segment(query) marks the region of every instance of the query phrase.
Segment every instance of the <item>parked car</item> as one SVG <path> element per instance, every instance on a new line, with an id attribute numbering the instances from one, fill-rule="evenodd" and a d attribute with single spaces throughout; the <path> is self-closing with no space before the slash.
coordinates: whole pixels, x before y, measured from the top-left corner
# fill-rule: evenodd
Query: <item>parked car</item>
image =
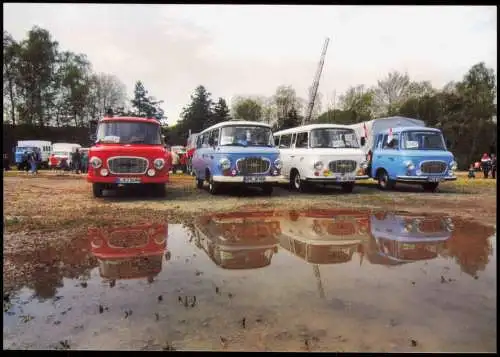
<path id="1" fill-rule="evenodd" d="M 416 119 L 401 117 L 390 117 L 377 119 L 362 123 L 355 124 L 351 126 L 357 133 L 361 142 L 367 144 L 363 146 L 368 160 L 368 175 L 378 181 L 379 188 L 383 190 L 392 189 L 397 182 L 420 184 L 427 191 L 435 191 L 440 182 L 456 180 L 456 176 L 454 172 L 457 168 L 457 164 L 452 153 L 447 150 L 446 144 L 441 130 L 424 126 L 424 122 Z"/>
<path id="2" fill-rule="evenodd" d="M 171 155 L 165 148 L 160 129 L 160 124 L 158 120 L 138 117 L 105 117 L 99 121 L 98 125 L 95 145 L 90 148 L 89 155 L 89 163 L 87 179 L 93 185 L 93 193 L 95 197 L 102 197 L 104 189 L 111 189 L 126 185 L 146 185 L 161 196 L 165 196 L 165 185 L 169 180 L 169 173 L 172 163 Z"/>
<path id="3" fill-rule="evenodd" d="M 38 165 L 41 167 L 48 167 L 49 159 L 50 154 L 52 149 L 52 144 L 50 141 L 34 140 L 20 140 L 17 144 L 15 151 L 15 163 L 19 171 L 21 169 L 22 159 L 24 152 L 35 152 L 38 159 Z"/>
<path id="4" fill-rule="evenodd" d="M 64 158 L 69 166 L 70 167 L 72 167 L 72 155 L 76 150 L 77 149 L 81 149 L 81 145 L 76 143 L 54 143 L 52 147 L 52 153 L 59 163 Z"/>
<path id="5" fill-rule="evenodd" d="M 279 131 L 274 134 L 274 142 L 280 151 L 280 157 L 283 163 L 282 175 L 288 180 L 291 188 L 301 192 L 305 191 L 313 184 L 319 184 L 340 185 L 345 192 L 352 192 L 356 180 L 368 179 L 368 176 L 364 174 L 362 168 L 366 166 L 365 156 L 359 145 L 356 134 L 353 129 L 346 126 L 331 124 L 312 124 Z"/>
<path id="6" fill-rule="evenodd" d="M 206 129 L 199 134 L 196 149 L 192 162 L 198 189 L 202 188 L 204 181 L 208 181 L 210 193 L 217 194 L 230 185 L 236 185 L 257 186 L 262 188 L 266 194 L 272 194 L 274 184 L 280 181 L 281 160 L 279 158 L 279 150 L 273 144 L 271 128 L 268 124 L 248 121 L 228 121 L 217 124 Z"/>

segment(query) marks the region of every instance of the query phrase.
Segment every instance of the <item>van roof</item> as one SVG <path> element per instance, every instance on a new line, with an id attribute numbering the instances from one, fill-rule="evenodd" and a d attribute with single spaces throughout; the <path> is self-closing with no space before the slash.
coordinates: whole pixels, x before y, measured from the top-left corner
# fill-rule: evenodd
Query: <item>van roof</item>
<path id="1" fill-rule="evenodd" d="M 106 117 L 102 118 L 99 122 L 123 121 L 140 122 L 146 123 L 150 123 L 160 125 L 159 121 L 153 118 L 133 117 L 128 117 L 124 116 L 122 117 L 118 116 L 115 116 L 111 117 Z"/>
<path id="2" fill-rule="evenodd" d="M 228 120 L 230 121 L 225 121 L 214 125 L 210 127 L 203 130 L 202 132 L 198 133 L 198 135 L 215 129 L 227 126 L 241 125 L 242 126 L 246 125 L 253 126 L 259 126 L 268 128 L 272 128 L 269 124 L 261 122 L 249 121 L 244 121 Z"/>
<path id="3" fill-rule="evenodd" d="M 307 124 L 309 125 L 305 125 L 292 128 L 283 130 L 276 132 L 273 134 L 274 136 L 278 135 L 289 134 L 298 132 L 302 132 L 309 131 L 315 129 L 331 128 L 348 129 L 353 129 L 348 126 L 349 125 L 331 124 Z"/>
<path id="4" fill-rule="evenodd" d="M 399 127 L 395 126 L 392 130 L 393 133 L 399 133 L 405 131 L 413 130 L 418 131 L 424 131 L 441 132 L 439 129 L 422 126 L 423 127 L 417 126 L 409 126 Z M 389 132 L 390 129 L 385 129 L 380 132 L 380 133 L 384 134 Z"/>

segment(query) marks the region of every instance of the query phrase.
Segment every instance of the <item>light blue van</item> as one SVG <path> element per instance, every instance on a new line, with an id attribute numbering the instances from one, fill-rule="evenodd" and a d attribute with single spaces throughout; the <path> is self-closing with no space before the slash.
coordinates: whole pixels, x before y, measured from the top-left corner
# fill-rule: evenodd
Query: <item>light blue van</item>
<path id="1" fill-rule="evenodd" d="M 362 143 L 366 141 L 365 150 L 367 150 L 368 168 L 368 175 L 378 181 L 379 188 L 385 190 L 393 188 L 397 182 L 422 185 L 425 191 L 435 192 L 440 182 L 456 180 L 455 172 L 457 164 L 452 153 L 448 151 L 442 133 L 439 129 L 426 127 L 421 120 L 401 117 L 392 117 L 377 119 L 363 123 L 359 123 L 352 126 L 361 138 Z"/>
<path id="2" fill-rule="evenodd" d="M 226 121 L 207 128 L 198 135 L 196 146 L 192 161 L 193 170 L 198 188 L 202 188 L 204 181 L 208 181 L 210 193 L 215 194 L 224 191 L 231 185 L 245 185 L 261 187 L 266 194 L 272 194 L 274 184 L 282 181 L 281 172 L 282 164 L 279 158 L 279 149 L 274 146 L 273 138 L 270 125 L 263 123 L 247 121 Z"/>

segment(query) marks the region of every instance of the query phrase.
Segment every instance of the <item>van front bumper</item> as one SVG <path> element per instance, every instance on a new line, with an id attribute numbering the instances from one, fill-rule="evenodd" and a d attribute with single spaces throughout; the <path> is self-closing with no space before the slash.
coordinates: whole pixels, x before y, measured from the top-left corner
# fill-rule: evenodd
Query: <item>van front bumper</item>
<path id="1" fill-rule="evenodd" d="M 304 178 L 304 182 L 315 183 L 332 184 L 353 183 L 356 181 L 361 180 L 367 179 L 370 178 L 366 175 L 362 175 L 360 176 L 356 176 L 355 175 L 354 180 L 347 180 L 345 181 L 337 180 L 337 177 L 333 176 L 327 177 L 308 177 Z"/>
<path id="2" fill-rule="evenodd" d="M 244 182 L 244 176 L 225 176 L 219 175 L 215 176 L 215 175 L 212 177 L 214 182 L 221 183 L 237 183 L 253 185 L 253 184 L 272 183 L 278 183 L 283 181 L 285 177 L 281 176 L 257 176 L 260 177 L 264 177 L 264 181 L 262 182 Z"/>
<path id="3" fill-rule="evenodd" d="M 457 180 L 457 176 L 424 176 L 420 175 L 422 176 L 397 176 L 397 181 L 406 182 L 412 182 L 419 183 L 432 182 L 453 181 Z M 433 181 L 433 179 L 437 179 L 439 181 Z"/>
<path id="4" fill-rule="evenodd" d="M 140 183 L 136 183 L 130 184 L 126 183 L 126 185 L 149 184 L 164 184 L 169 183 L 169 175 L 163 176 L 153 176 L 153 177 L 142 175 L 135 176 L 129 175 L 131 176 L 119 176 L 122 178 L 134 177 L 140 178 Z M 87 182 L 92 183 L 115 184 L 120 184 L 117 176 L 105 176 L 107 177 L 101 176 L 87 175 Z"/>

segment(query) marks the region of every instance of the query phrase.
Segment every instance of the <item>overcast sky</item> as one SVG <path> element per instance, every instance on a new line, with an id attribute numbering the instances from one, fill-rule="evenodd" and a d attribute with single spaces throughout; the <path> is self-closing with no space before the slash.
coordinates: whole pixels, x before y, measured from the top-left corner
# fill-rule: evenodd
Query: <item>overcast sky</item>
<path id="1" fill-rule="evenodd" d="M 464 6 L 319 6 L 167 5 L 79 4 L 4 4 L 4 28 L 18 40 L 25 38 L 27 31 L 36 25 L 49 30 L 62 49 L 86 54 L 97 72 L 104 72 L 116 75 L 126 84 L 131 96 L 135 80 L 142 80 L 150 94 L 165 101 L 164 108 L 171 124 L 175 122 L 196 86 L 203 84 L 214 97 L 224 97 L 230 105 L 232 97 L 239 95 L 272 95 L 279 84 L 292 85 L 299 96 L 307 98 L 307 90 L 312 83 L 325 37 L 331 38 L 319 90 L 323 95 L 323 108 L 334 99 L 334 91 L 339 95 L 350 86 L 360 84 L 372 85 L 392 70 L 407 71 L 413 80 L 430 80 L 434 86 L 440 87 L 452 80 L 459 80 L 472 65 L 480 61 L 497 70 L 496 7 Z"/>

